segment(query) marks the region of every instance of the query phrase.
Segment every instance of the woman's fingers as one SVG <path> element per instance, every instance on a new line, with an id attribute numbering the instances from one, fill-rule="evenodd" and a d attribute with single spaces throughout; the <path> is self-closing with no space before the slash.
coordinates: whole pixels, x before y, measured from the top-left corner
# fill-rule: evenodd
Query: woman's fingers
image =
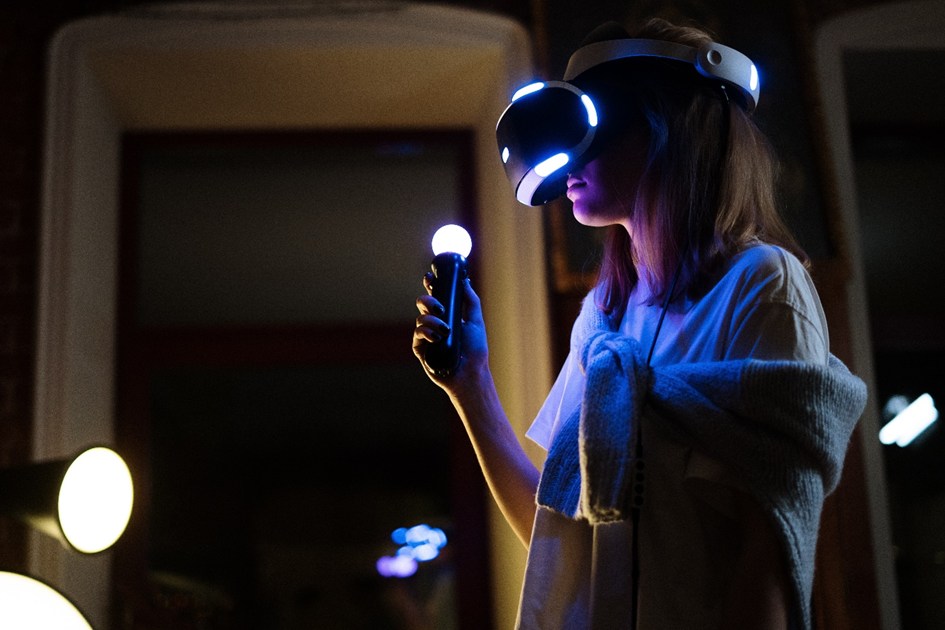
<path id="1" fill-rule="evenodd" d="M 423 279 L 423 284 L 428 294 L 432 295 L 432 285 L 434 278 L 434 274 L 431 272 L 427 272 Z"/>
<path id="2" fill-rule="evenodd" d="M 414 347 L 415 353 L 423 341 L 434 343 L 439 341 L 449 334 L 450 327 L 440 318 L 446 314 L 443 307 L 436 299 L 429 295 L 418 297 L 416 304 L 420 314 L 416 319 L 414 335 Z"/>
<path id="3" fill-rule="evenodd" d="M 419 314 L 416 319 L 413 337 L 413 352 L 417 358 L 424 362 L 429 345 L 444 340 L 451 332 L 449 325 L 444 321 L 446 314 L 443 305 L 431 295 L 432 274 L 427 274 L 423 279 L 424 286 L 427 290 L 427 295 L 420 296 L 416 301 Z M 462 325 L 464 365 L 476 367 L 486 363 L 488 354 L 480 300 L 478 296 L 472 288 L 468 279 L 463 282 L 463 320 Z M 435 382 L 445 387 L 445 381 L 430 373 Z"/>
<path id="4" fill-rule="evenodd" d="M 438 300 L 429 295 L 421 296 L 417 299 L 416 304 L 418 309 L 422 315 L 428 314 L 432 314 L 436 316 L 441 317 L 445 315 L 445 310 Z"/>
<path id="5" fill-rule="evenodd" d="M 418 336 L 430 342 L 438 342 L 450 332 L 450 327 L 439 318 L 432 315 L 421 315 L 416 318 L 415 338 Z"/>

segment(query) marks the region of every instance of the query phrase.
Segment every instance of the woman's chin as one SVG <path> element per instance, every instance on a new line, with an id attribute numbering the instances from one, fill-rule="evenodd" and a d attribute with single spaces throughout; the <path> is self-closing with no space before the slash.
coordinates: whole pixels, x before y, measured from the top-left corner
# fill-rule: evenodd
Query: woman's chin
<path id="1" fill-rule="evenodd" d="M 583 225 L 589 227 L 604 227 L 613 223 L 613 221 L 604 220 L 595 214 L 587 211 L 576 202 L 573 206 L 573 215 L 578 222 Z"/>
<path id="2" fill-rule="evenodd" d="M 597 227 L 594 215 L 586 211 L 586 210 L 580 202 L 574 202 L 572 208 L 572 212 L 575 219 L 581 224 L 590 227 Z"/>

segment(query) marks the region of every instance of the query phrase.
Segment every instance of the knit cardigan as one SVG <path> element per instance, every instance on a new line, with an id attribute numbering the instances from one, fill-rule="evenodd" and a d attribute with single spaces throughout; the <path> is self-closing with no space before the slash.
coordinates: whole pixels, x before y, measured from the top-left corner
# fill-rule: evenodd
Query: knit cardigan
<path id="1" fill-rule="evenodd" d="M 647 367 L 645 354 L 637 341 L 616 332 L 617 324 L 597 309 L 592 298 L 586 300 L 575 326 L 581 366 L 587 378 L 582 407 L 565 422 L 552 444 L 541 477 L 537 498 L 538 504 L 575 519 L 586 519 L 591 525 L 629 519 L 635 479 L 633 428 L 643 414 L 666 435 L 722 461 L 739 474 L 775 528 L 789 566 L 793 602 L 800 628 L 811 630 L 811 599 L 818 528 L 824 498 L 836 488 L 852 431 L 866 404 L 866 385 L 831 354 L 827 366 L 790 361 L 735 360 Z"/>

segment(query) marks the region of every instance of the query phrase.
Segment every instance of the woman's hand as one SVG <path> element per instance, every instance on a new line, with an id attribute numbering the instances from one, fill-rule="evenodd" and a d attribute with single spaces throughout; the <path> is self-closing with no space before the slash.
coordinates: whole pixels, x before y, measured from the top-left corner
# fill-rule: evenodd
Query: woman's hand
<path id="1" fill-rule="evenodd" d="M 449 328 L 442 318 L 444 314 L 443 306 L 432 296 L 433 273 L 426 273 L 423 281 L 427 294 L 418 298 L 416 303 L 420 314 L 417 318 L 413 338 L 413 352 L 422 363 L 429 377 L 438 385 L 449 393 L 454 394 L 459 390 L 470 385 L 470 380 L 482 375 L 488 370 L 488 349 L 480 302 L 468 279 L 463 284 L 463 304 L 461 340 L 461 361 L 456 373 L 449 377 L 437 377 L 426 366 L 424 359 L 430 344 L 440 341 L 450 333 Z"/>

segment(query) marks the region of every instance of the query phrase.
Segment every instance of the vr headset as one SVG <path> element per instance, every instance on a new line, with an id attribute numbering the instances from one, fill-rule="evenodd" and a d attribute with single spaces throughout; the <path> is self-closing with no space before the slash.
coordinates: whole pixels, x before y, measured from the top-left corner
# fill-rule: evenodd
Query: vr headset
<path id="1" fill-rule="evenodd" d="M 636 58 L 665 59 L 687 64 L 693 71 L 735 94 L 748 114 L 756 108 L 760 91 L 758 72 L 750 59 L 734 49 L 713 42 L 697 48 L 659 40 L 634 39 L 618 24 L 611 22 L 593 31 L 570 59 L 563 80 L 532 83 L 516 91 L 497 124 L 496 133 L 499 152 L 517 200 L 528 206 L 538 206 L 558 197 L 566 191 L 567 174 L 592 160 L 600 151 L 626 124 L 627 111 L 622 112 L 604 83 L 590 79 L 605 64 L 618 60 Z"/>

